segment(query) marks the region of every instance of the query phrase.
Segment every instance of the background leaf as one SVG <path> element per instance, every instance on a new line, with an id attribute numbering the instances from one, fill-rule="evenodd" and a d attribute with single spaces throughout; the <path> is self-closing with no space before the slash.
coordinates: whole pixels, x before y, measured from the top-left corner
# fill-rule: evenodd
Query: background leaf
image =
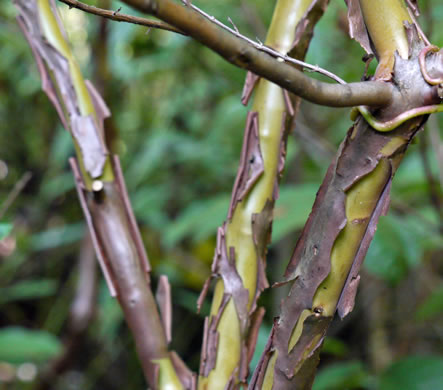
<path id="1" fill-rule="evenodd" d="M 381 390 L 397 390 L 401 389 L 414 390 L 443 390 L 443 357 L 433 356 L 423 357 L 415 356 L 403 359 L 395 363 L 384 372 L 381 376 L 378 389 Z"/>
<path id="2" fill-rule="evenodd" d="M 0 361 L 5 361 L 10 363 L 19 364 L 27 362 L 42 363 L 57 356 L 61 351 L 62 345 L 58 339 L 53 335 L 47 332 L 39 330 L 31 330 L 20 327 L 8 327 L 0 329 Z"/>
<path id="3" fill-rule="evenodd" d="M 361 362 L 349 362 L 334 364 L 323 369 L 317 374 L 313 387 L 313 390 L 345 390 L 358 389 L 364 386 L 368 379 L 368 375 Z"/>

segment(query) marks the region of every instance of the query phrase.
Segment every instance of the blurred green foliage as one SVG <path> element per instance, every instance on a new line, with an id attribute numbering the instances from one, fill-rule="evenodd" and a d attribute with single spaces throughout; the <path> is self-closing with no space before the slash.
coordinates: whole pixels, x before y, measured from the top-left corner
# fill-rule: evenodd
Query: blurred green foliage
<path id="1" fill-rule="evenodd" d="M 56 337 L 48 332 L 35 330 L 30 330 L 20 327 L 5 327 L 0 330 L 0 360 L 5 362 L 19 364 L 28 362 L 39 363 L 44 362 L 56 357 L 62 351 L 62 345 Z"/>
<path id="2" fill-rule="evenodd" d="M 99 87 L 114 116 L 107 122 L 108 144 L 120 156 L 128 189 L 153 268 L 153 284 L 159 274 L 167 274 L 173 285 L 174 316 L 172 348 L 177 350 L 194 370 L 198 367 L 203 315 L 208 311 L 208 299 L 200 315 L 195 313 L 195 303 L 204 280 L 209 276 L 217 229 L 226 216 L 239 158 L 247 109 L 239 103 L 245 73 L 186 37 L 126 24 L 108 22 L 62 5 L 61 10 L 74 50 L 85 74 Z M 75 295 L 80 247 L 86 231 L 67 160 L 74 153 L 69 134 L 60 125 L 56 113 L 41 90 L 38 72 L 30 51 L 14 19 L 15 11 L 11 1 L 0 2 L 0 206 L 26 171 L 32 171 L 32 179 L 7 210 L 0 226 L 0 361 L 13 363 L 34 362 L 41 372 L 69 339 L 69 311 Z M 428 161 L 432 177 L 438 183 L 439 168 L 429 128 L 421 136 L 424 152 L 412 144 L 394 180 L 390 215 L 382 218 L 365 263 L 366 270 L 354 313 L 342 322 L 335 322 L 326 341 L 315 389 L 408 389 L 439 389 L 442 382 L 442 305 L 443 249 L 441 211 L 437 212 L 423 161 Z M 289 139 L 287 165 L 276 207 L 272 242 L 267 259 L 270 283 L 280 280 L 313 202 L 318 188 L 332 156 L 351 124 L 349 110 L 321 107 L 302 102 L 298 129 Z M 95 299 L 95 315 L 68 370 L 53 383 L 55 389 L 136 389 L 144 387 L 134 346 L 120 309 L 100 278 Z M 347 81 L 358 81 L 363 74 L 362 49 L 347 36 L 345 3 L 331 1 L 328 11 L 318 25 L 307 59 L 338 74 Z M 243 34 L 263 40 L 275 2 L 242 0 L 215 2 L 200 0 L 197 5 L 225 22 L 229 15 Z M 425 31 L 431 31 L 432 43 L 443 46 L 443 5 L 437 0 L 419 2 L 423 10 L 422 21 Z M 273 315 L 277 315 L 282 292 L 277 289 L 265 292 L 261 300 L 268 313 L 260 331 L 254 365 L 269 335 Z M 370 352 L 373 332 L 385 332 L 389 335 L 384 370 L 375 369 L 377 356 Z M 121 5 L 118 1 L 92 0 L 87 3 L 117 10 Z M 373 303 L 381 294 L 388 308 L 381 315 L 375 311 Z M 15 377 L 8 380 L 15 390 L 28 386 Z M 443 116 L 438 117 L 434 133 L 443 127 Z M 139 14 L 123 5 L 121 12 Z M 410 357 L 424 353 L 433 358 Z M 309 137 L 300 137 L 299 130 Z"/>
<path id="3" fill-rule="evenodd" d="M 428 389 L 439 390 L 443 389 L 443 358 L 435 356 L 411 356 L 397 362 L 387 369 L 381 376 L 379 383 L 379 390 L 395 390 L 400 389 L 417 390 Z"/>

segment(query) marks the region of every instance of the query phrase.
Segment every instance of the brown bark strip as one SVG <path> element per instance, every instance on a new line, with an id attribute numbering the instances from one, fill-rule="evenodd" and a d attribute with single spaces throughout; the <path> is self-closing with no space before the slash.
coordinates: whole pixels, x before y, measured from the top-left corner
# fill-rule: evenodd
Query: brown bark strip
<path id="1" fill-rule="evenodd" d="M 257 301 L 260 295 L 269 285 L 265 272 L 267 247 L 271 240 L 271 235 L 273 216 L 274 200 L 270 201 L 269 198 L 260 214 L 253 214 L 251 219 L 253 239 L 256 250 L 258 272 L 257 273 L 257 284 L 255 296 L 249 313 L 255 312 L 257 305 Z"/>
<path id="2" fill-rule="evenodd" d="M 266 372 L 266 368 L 275 350 L 273 346 L 273 342 L 275 334 L 276 324 L 280 319 L 276 318 L 275 317 L 273 326 L 268 340 L 261 357 L 255 369 L 248 387 L 249 390 L 258 390 L 262 388 L 263 383 Z"/>
<path id="3" fill-rule="evenodd" d="M 311 284 L 313 280 L 318 280 L 314 283 L 318 286 L 323 279 L 328 275 L 330 266 L 329 261 L 329 253 L 336 238 L 345 225 L 346 219 L 344 212 L 344 201 L 345 197 L 343 191 L 338 191 L 330 188 L 333 178 L 336 163 L 332 163 L 329 168 L 323 183 L 317 194 L 312 211 L 302 232 L 290 261 L 285 272 L 283 282 L 276 284 L 276 286 L 293 281 L 297 282 L 298 277 L 303 274 L 310 278 L 306 283 Z M 321 210 L 323 204 L 328 203 L 330 208 L 333 212 L 326 210 Z M 304 276 L 298 283 L 305 284 Z M 304 309 L 299 308 L 299 314 Z M 322 225 L 323 229 L 317 229 Z M 333 219 L 329 217 L 333 215 Z"/>
<path id="4" fill-rule="evenodd" d="M 282 89 L 283 96 L 286 108 L 286 112 L 287 112 L 290 117 L 291 115 L 291 117 L 295 115 L 295 110 L 292 102 L 288 91 L 284 89 Z"/>
<path id="5" fill-rule="evenodd" d="M 67 59 L 47 41 L 39 23 L 38 6 L 36 2 L 22 2 L 25 0 L 14 0 L 19 9 L 18 22 L 34 54 L 42 80 L 42 87 L 55 107 L 65 128 L 71 131 L 79 146 L 82 154 L 85 168 L 93 179 L 102 175 L 108 152 L 102 134 L 103 122 L 98 122 L 104 118 L 94 118 L 90 115 L 85 116 L 81 114 Z M 60 27 L 61 25 L 56 12 L 54 12 Z M 52 9 L 54 4 L 50 2 Z M 64 29 L 60 28 L 63 34 Z"/>
<path id="6" fill-rule="evenodd" d="M 359 0 L 345 0 L 348 8 L 349 34 L 351 38 L 355 39 L 362 47 L 366 52 L 368 54 L 374 54 L 371 44 L 370 38 L 364 21 L 363 16 L 360 5 Z"/>
<path id="7" fill-rule="evenodd" d="M 260 77 L 249 71 L 248 71 L 246 75 L 246 77 L 241 97 L 241 100 L 242 104 L 246 106 L 248 103 L 255 87 L 259 81 Z"/>
<path id="8" fill-rule="evenodd" d="M 216 358 L 217 356 L 215 352 L 217 351 L 219 334 L 217 330 L 217 326 L 225 308 L 227 304 L 231 298 L 228 294 L 224 294 L 217 314 L 209 319 L 208 316 L 205 320 L 204 338 L 203 342 L 202 351 L 200 371 L 200 375 L 207 377 L 209 375 L 210 371 L 214 369 L 216 362 Z"/>
<path id="9" fill-rule="evenodd" d="M 260 328 L 265 314 L 265 309 L 262 307 L 258 307 L 255 311 L 251 316 L 251 323 L 246 343 L 248 354 L 247 360 L 249 365 L 253 357 Z"/>
<path id="10" fill-rule="evenodd" d="M 228 215 L 228 219 L 232 219 L 233 212 L 238 202 L 240 202 L 250 190 L 258 179 L 264 172 L 263 158 L 261 154 L 258 125 L 258 113 L 254 112 L 249 112 L 247 118 L 239 169 L 235 182 L 233 190 L 233 194 L 229 208 Z"/>
<path id="11" fill-rule="evenodd" d="M 170 351 L 170 357 L 176 372 L 181 382 L 186 390 L 196 390 L 197 383 L 196 378 L 196 374 L 191 371 L 175 351 Z"/>
<path id="12" fill-rule="evenodd" d="M 294 42 L 291 50 L 288 54 L 293 57 L 297 59 L 301 59 L 305 58 L 310 43 L 313 37 L 315 27 L 317 23 L 325 12 L 329 2 L 329 0 L 314 0 L 306 11 L 300 22 L 298 24 L 296 29 Z"/>
<path id="13" fill-rule="evenodd" d="M 138 354 L 151 387 L 157 388 L 157 383 L 155 375 L 158 365 L 155 361 L 169 358 L 169 354 L 166 348 L 166 338 L 154 298 L 149 288 L 145 272 L 134 241 L 118 186 L 114 183 L 105 183 L 103 189 L 100 193 L 95 195 L 88 193 L 86 199 L 88 208 L 92 218 L 93 226 L 101 246 L 109 263 L 110 271 L 117 289 L 117 297 L 122 307 L 127 322 L 133 333 Z"/>
<path id="14" fill-rule="evenodd" d="M 54 83 L 51 78 L 45 64 L 43 58 L 40 53 L 42 52 L 46 52 L 46 50 L 40 50 L 37 48 L 38 42 L 33 40 L 33 36 L 36 34 L 40 34 L 40 31 L 34 32 L 35 27 L 28 27 L 33 25 L 29 18 L 35 17 L 35 13 L 29 15 L 22 12 L 21 14 L 17 16 L 17 22 L 23 33 L 30 47 L 36 62 L 42 83 L 42 89 L 46 94 L 55 108 L 65 129 L 69 129 L 68 123 L 66 120 L 64 111 L 60 103 Z M 67 67 L 66 62 L 63 66 Z"/>
<path id="15" fill-rule="evenodd" d="M 85 83 L 92 100 L 97 117 L 99 128 L 100 126 L 100 133 L 102 138 L 105 139 L 104 126 L 104 120 L 110 117 L 111 113 L 109 108 L 104 100 L 93 84 L 89 80 L 85 80 Z"/>
<path id="16" fill-rule="evenodd" d="M 155 297 L 159 307 L 160 313 L 168 344 L 171 342 L 172 338 L 171 325 L 172 327 L 172 310 L 171 291 L 171 287 L 168 280 L 167 276 L 161 275 L 159 279 Z"/>
<path id="17" fill-rule="evenodd" d="M 129 221 L 129 225 L 137 250 L 139 256 L 142 262 L 146 275 L 147 282 L 149 283 L 150 281 L 149 275 L 151 271 L 149 260 L 143 242 L 130 201 L 124 179 L 119 157 L 115 154 L 113 157 L 113 166 L 115 175 L 115 179 L 124 204 L 127 217 Z"/>
<path id="18" fill-rule="evenodd" d="M 111 296 L 115 298 L 117 293 L 109 266 L 109 261 L 105 257 L 105 253 L 98 239 L 87 204 L 85 194 L 85 188 L 78 164 L 75 158 L 70 158 L 69 161 L 73 173 L 78 196 L 89 230 L 98 261 L 106 281 Z"/>

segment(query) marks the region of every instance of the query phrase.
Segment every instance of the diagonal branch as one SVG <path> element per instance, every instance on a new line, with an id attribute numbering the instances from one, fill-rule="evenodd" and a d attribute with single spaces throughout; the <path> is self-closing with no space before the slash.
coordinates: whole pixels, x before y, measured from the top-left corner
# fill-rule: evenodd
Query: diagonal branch
<path id="1" fill-rule="evenodd" d="M 314 103 L 334 107 L 342 107 L 359 105 L 380 106 L 388 104 L 392 100 L 393 89 L 391 85 L 383 82 L 375 81 L 352 83 L 341 85 L 325 83 L 309 78 L 300 71 L 281 59 L 275 58 L 269 53 L 258 49 L 249 43 L 225 30 L 191 8 L 176 3 L 171 0 L 122 0 L 137 9 L 150 14 L 179 29 L 217 53 L 231 63 L 241 68 L 249 70 L 257 75 L 265 78 L 295 94 Z"/>
<path id="2" fill-rule="evenodd" d="M 65 127 L 72 134 L 78 158 L 70 161 L 74 174 L 77 190 L 97 256 L 112 295 L 118 299 L 134 337 L 137 350 L 147 382 L 152 390 L 180 390 L 192 388 L 191 374 L 186 372 L 180 376 L 176 356 L 168 350 L 165 328 L 162 323 L 152 291 L 149 279 L 149 263 L 129 200 L 118 158 L 110 156 L 105 143 L 104 119 L 110 115 L 108 108 L 91 83 L 84 79 L 66 40 L 62 23 L 56 11 L 55 0 L 42 0 L 36 1 L 14 0 L 19 12 L 18 22 L 34 54 L 40 73 L 44 90 L 57 110 Z"/>

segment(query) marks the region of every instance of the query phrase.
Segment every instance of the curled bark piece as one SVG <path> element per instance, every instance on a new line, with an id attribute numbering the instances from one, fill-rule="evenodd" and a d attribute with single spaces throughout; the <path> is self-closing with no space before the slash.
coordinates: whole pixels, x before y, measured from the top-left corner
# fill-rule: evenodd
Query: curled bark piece
<path id="1" fill-rule="evenodd" d="M 117 155 L 113 155 L 113 166 L 115 175 L 115 179 L 124 204 L 127 217 L 129 221 L 130 227 L 131 232 L 134 239 L 138 254 L 142 262 L 146 275 L 147 282 L 149 283 L 150 281 L 149 275 L 151 271 L 151 267 L 149 261 L 137 223 L 135 217 L 133 210 L 130 203 L 129 197 L 125 183 L 121 166 L 120 161 Z"/>
<path id="2" fill-rule="evenodd" d="M 80 202 L 89 230 L 91 237 L 99 263 L 107 284 L 111 296 L 115 298 L 117 295 L 117 291 L 114 284 L 109 267 L 109 261 L 105 257 L 105 253 L 97 236 L 87 204 L 85 196 L 85 187 L 81 175 L 79 166 L 74 158 L 70 158 L 69 162 L 74 175 L 75 184 Z"/>
<path id="3" fill-rule="evenodd" d="M 161 318 L 165 332 L 167 342 L 170 343 L 172 339 L 172 334 L 171 330 L 172 322 L 172 310 L 171 291 L 171 287 L 168 280 L 167 276 L 161 275 L 159 279 L 156 294 L 156 300 L 160 309 Z"/>
<path id="4" fill-rule="evenodd" d="M 240 323 L 240 327 L 243 332 L 245 331 L 248 319 L 248 299 L 249 295 L 248 291 L 244 286 L 241 278 L 235 266 L 235 252 L 233 247 L 229 247 L 229 255 L 228 255 L 226 246 L 225 235 L 225 225 L 223 228 L 219 228 L 218 233 L 217 242 L 219 246 L 216 252 L 217 259 L 214 260 L 215 268 L 215 274 L 219 275 L 223 281 L 225 294 L 228 294 L 235 304 Z"/>
<path id="5" fill-rule="evenodd" d="M 258 338 L 259 330 L 263 320 L 265 313 L 265 309 L 262 307 L 258 307 L 252 315 L 251 318 L 251 325 L 248 333 L 248 337 L 246 343 L 247 350 L 248 354 L 247 359 L 249 365 L 254 355 L 256 343 Z"/>
<path id="6" fill-rule="evenodd" d="M 228 213 L 228 219 L 231 219 L 233 211 L 237 203 L 241 201 L 250 190 L 254 184 L 263 173 L 264 172 L 263 159 L 260 148 L 259 132 L 258 127 L 258 114 L 255 112 L 249 112 L 247 118 L 240 163 L 240 168 L 238 172 L 234 186 L 231 202 Z"/>
<path id="7" fill-rule="evenodd" d="M 92 100 L 100 128 L 101 132 L 101 136 L 103 140 L 105 139 L 104 126 L 104 120 L 110 117 L 111 113 L 109 108 L 95 87 L 89 80 L 85 80 L 85 83 Z"/>
<path id="8" fill-rule="evenodd" d="M 293 57 L 299 59 L 304 59 L 307 53 L 309 46 L 314 34 L 314 30 L 317 23 L 323 15 L 329 3 L 329 0 L 313 0 L 307 9 L 296 27 L 294 40 L 291 49 L 288 54 Z M 338 80 L 334 77 L 330 77 L 341 83 L 344 81 Z"/>
<path id="9" fill-rule="evenodd" d="M 364 22 L 359 0 L 345 0 L 348 8 L 349 34 L 351 38 L 355 39 L 362 47 L 366 52 L 368 54 L 374 54 L 371 44 L 369 34 L 367 30 L 366 25 Z"/>
<path id="10" fill-rule="evenodd" d="M 91 97 L 67 43 L 64 29 L 58 16 L 54 2 L 50 1 L 41 3 L 22 0 L 13 0 L 20 12 L 17 19 L 34 54 L 42 80 L 42 87 L 55 107 L 65 128 L 70 131 L 80 150 L 79 164 L 82 171 L 87 172 L 92 179 L 102 176 L 105 170 L 105 166 L 108 162 L 108 152 L 104 142 L 103 133 L 103 120 L 109 112 L 99 100 L 98 93 Z M 95 97 L 99 111 L 95 112 L 93 101 Z M 84 184 L 89 186 L 89 181 Z"/>
<path id="11" fill-rule="evenodd" d="M 390 120 L 384 121 L 380 121 L 375 118 L 370 112 L 368 108 L 364 106 L 359 106 L 358 110 L 369 124 L 376 130 L 382 132 L 387 132 L 395 130 L 399 126 L 409 120 L 421 116 L 436 113 L 443 112 L 443 104 L 436 104 L 438 105 L 425 106 L 412 109 L 404 112 L 398 115 Z"/>
<path id="12" fill-rule="evenodd" d="M 196 378 L 196 374 L 191 371 L 175 351 L 171 351 L 170 356 L 176 372 L 181 382 L 186 390 L 196 390 L 197 383 Z"/>
<path id="13" fill-rule="evenodd" d="M 219 334 L 217 330 L 217 326 L 219 322 L 224 310 L 230 299 L 230 297 L 228 294 L 224 294 L 218 311 L 216 315 L 210 318 L 206 318 L 205 320 L 204 339 L 202 349 L 201 363 L 200 370 L 200 374 L 206 377 L 209 375 L 210 371 L 214 369 L 216 362 Z"/>
<path id="14" fill-rule="evenodd" d="M 267 248 L 271 240 L 271 230 L 273 218 L 274 201 L 267 200 L 267 201 L 261 213 L 253 214 L 251 219 L 252 229 L 252 236 L 256 250 L 258 271 L 257 274 L 257 286 L 253 304 L 250 311 L 254 311 L 256 308 L 256 303 L 260 295 L 269 285 L 266 275 L 265 269 Z"/>
<path id="15" fill-rule="evenodd" d="M 247 105 L 251 96 L 255 86 L 256 86 L 259 79 L 259 76 L 258 76 L 253 73 L 248 71 L 246 75 L 246 77 L 241 97 L 241 101 L 243 105 Z"/>

